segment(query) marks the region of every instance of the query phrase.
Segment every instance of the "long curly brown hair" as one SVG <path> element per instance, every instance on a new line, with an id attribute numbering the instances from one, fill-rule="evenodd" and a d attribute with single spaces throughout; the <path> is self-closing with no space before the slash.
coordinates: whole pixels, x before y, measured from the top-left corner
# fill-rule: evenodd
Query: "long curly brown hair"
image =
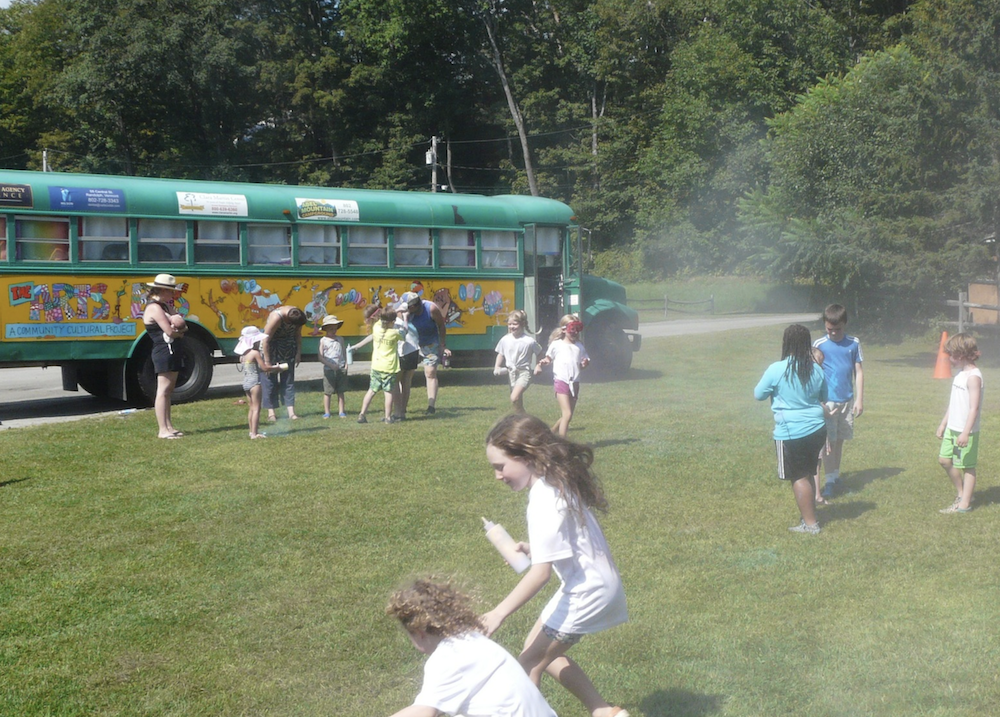
<path id="1" fill-rule="evenodd" d="M 483 627 L 471 596 L 458 588 L 449 580 L 432 576 L 416 579 L 409 585 L 393 593 L 386 608 L 386 613 L 397 618 L 408 632 L 422 631 L 430 635 L 448 637 L 470 632 L 483 632 Z"/>
<path id="2" fill-rule="evenodd" d="M 546 482 L 557 490 L 572 511 L 582 519 L 584 507 L 603 512 L 607 510 L 608 504 L 599 480 L 592 470 L 594 454 L 589 446 L 573 442 L 552 432 L 541 419 L 527 414 L 512 413 L 498 420 L 487 434 L 486 443 L 499 449 L 512 458 L 522 461 L 531 467 L 536 475 L 543 476 Z"/>

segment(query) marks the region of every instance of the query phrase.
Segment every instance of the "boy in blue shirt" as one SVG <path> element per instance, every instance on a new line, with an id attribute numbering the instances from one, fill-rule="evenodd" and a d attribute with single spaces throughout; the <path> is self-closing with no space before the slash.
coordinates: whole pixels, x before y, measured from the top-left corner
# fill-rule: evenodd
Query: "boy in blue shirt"
<path id="1" fill-rule="evenodd" d="M 839 475 L 844 441 L 853 439 L 854 418 L 863 414 L 863 360 L 860 339 L 844 334 L 848 316 L 846 308 L 838 304 L 831 304 L 824 309 L 825 336 L 814 342 L 814 346 L 822 351 L 824 358 L 823 367 L 828 385 L 828 396 L 826 418 L 828 449 L 824 457 L 825 481 L 822 493 L 823 497 L 831 497 Z"/>

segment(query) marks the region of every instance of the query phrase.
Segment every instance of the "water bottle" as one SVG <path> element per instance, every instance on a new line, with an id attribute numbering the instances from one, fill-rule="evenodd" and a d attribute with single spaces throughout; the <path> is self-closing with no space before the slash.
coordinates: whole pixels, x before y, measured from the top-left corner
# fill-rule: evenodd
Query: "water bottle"
<path id="1" fill-rule="evenodd" d="M 502 525 L 495 524 L 482 517 L 484 528 L 487 537 L 501 555 L 516 572 L 520 574 L 531 565 L 531 560 L 526 554 L 518 550 L 516 543 Z"/>
<path id="2" fill-rule="evenodd" d="M 346 362 L 348 366 L 352 365 L 354 362 L 354 347 L 349 344 L 346 348 Z"/>

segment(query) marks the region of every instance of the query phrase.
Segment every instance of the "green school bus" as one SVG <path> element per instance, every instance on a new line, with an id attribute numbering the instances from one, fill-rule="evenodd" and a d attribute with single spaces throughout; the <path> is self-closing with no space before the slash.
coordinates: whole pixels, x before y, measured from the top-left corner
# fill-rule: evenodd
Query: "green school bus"
<path id="1" fill-rule="evenodd" d="M 583 273 L 584 240 L 570 207 L 555 200 L 523 196 L 484 196 L 0 170 L 0 367 L 59 365 L 65 389 L 134 401 L 147 401 L 156 393 L 149 343 L 141 320 L 147 284 L 157 273 L 173 273 L 185 286 L 177 307 L 191 327 L 181 346 L 184 362 L 173 400 L 195 400 L 208 389 L 216 363 L 233 361 L 232 351 L 244 325 L 263 326 L 270 311 L 281 304 L 302 307 L 309 320 L 303 331 L 303 355 L 315 357 L 323 315 L 334 313 L 345 322 L 340 333 L 349 339 L 366 334 L 361 311 L 369 304 L 388 305 L 406 291 L 415 291 L 442 308 L 455 361 L 482 360 L 506 331 L 506 317 L 514 308 L 526 311 L 531 329 L 546 337 L 564 313 L 580 313 L 585 325 L 584 342 L 595 364 L 611 371 L 626 371 L 640 343 L 637 313 L 628 306 L 622 285 Z"/>

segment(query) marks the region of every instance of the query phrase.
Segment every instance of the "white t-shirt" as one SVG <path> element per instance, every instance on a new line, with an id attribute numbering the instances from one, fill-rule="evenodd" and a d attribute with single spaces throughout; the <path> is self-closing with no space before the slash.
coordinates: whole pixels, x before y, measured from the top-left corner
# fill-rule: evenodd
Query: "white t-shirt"
<path id="1" fill-rule="evenodd" d="M 970 433 L 976 433 L 980 431 L 980 421 L 982 413 L 982 400 L 985 386 L 981 372 L 978 368 L 974 367 L 959 372 L 954 376 L 949 404 L 947 428 L 960 433 L 964 431 L 971 406 L 968 384 L 970 376 L 978 376 L 980 380 L 980 411 Z"/>
<path id="2" fill-rule="evenodd" d="M 525 334 L 518 338 L 508 333 L 500 339 L 494 352 L 503 355 L 507 369 L 526 370 L 530 368 L 530 360 L 532 355 L 542 354 L 542 348 L 532 336 Z"/>
<path id="3" fill-rule="evenodd" d="M 450 715 L 462 715 L 466 717 L 556 717 L 537 687 L 533 684 L 522 666 L 503 648 L 480 633 L 472 632 L 443 639 L 425 662 L 423 686 L 413 705 L 428 706 Z"/>
<path id="4" fill-rule="evenodd" d="M 419 342 L 416 329 L 410 324 L 401 318 L 396 318 L 395 327 L 399 330 L 403 332 L 403 336 L 398 346 L 398 355 L 402 357 L 419 350 Z"/>
<path id="5" fill-rule="evenodd" d="M 552 359 L 553 378 L 571 384 L 579 381 L 581 368 L 580 363 L 589 357 L 582 343 L 578 341 L 574 343 L 559 339 L 549 345 L 546 355 Z"/>
<path id="6" fill-rule="evenodd" d="M 619 574 L 600 526 L 590 510 L 584 510 L 585 523 L 581 527 L 579 520 L 556 490 L 541 478 L 530 488 L 527 512 L 528 529 L 532 563 L 551 563 L 562 584 L 542 612 L 541 619 L 546 626 L 561 632 L 583 634 L 598 632 L 625 622 L 628 618 L 625 594 Z"/>

